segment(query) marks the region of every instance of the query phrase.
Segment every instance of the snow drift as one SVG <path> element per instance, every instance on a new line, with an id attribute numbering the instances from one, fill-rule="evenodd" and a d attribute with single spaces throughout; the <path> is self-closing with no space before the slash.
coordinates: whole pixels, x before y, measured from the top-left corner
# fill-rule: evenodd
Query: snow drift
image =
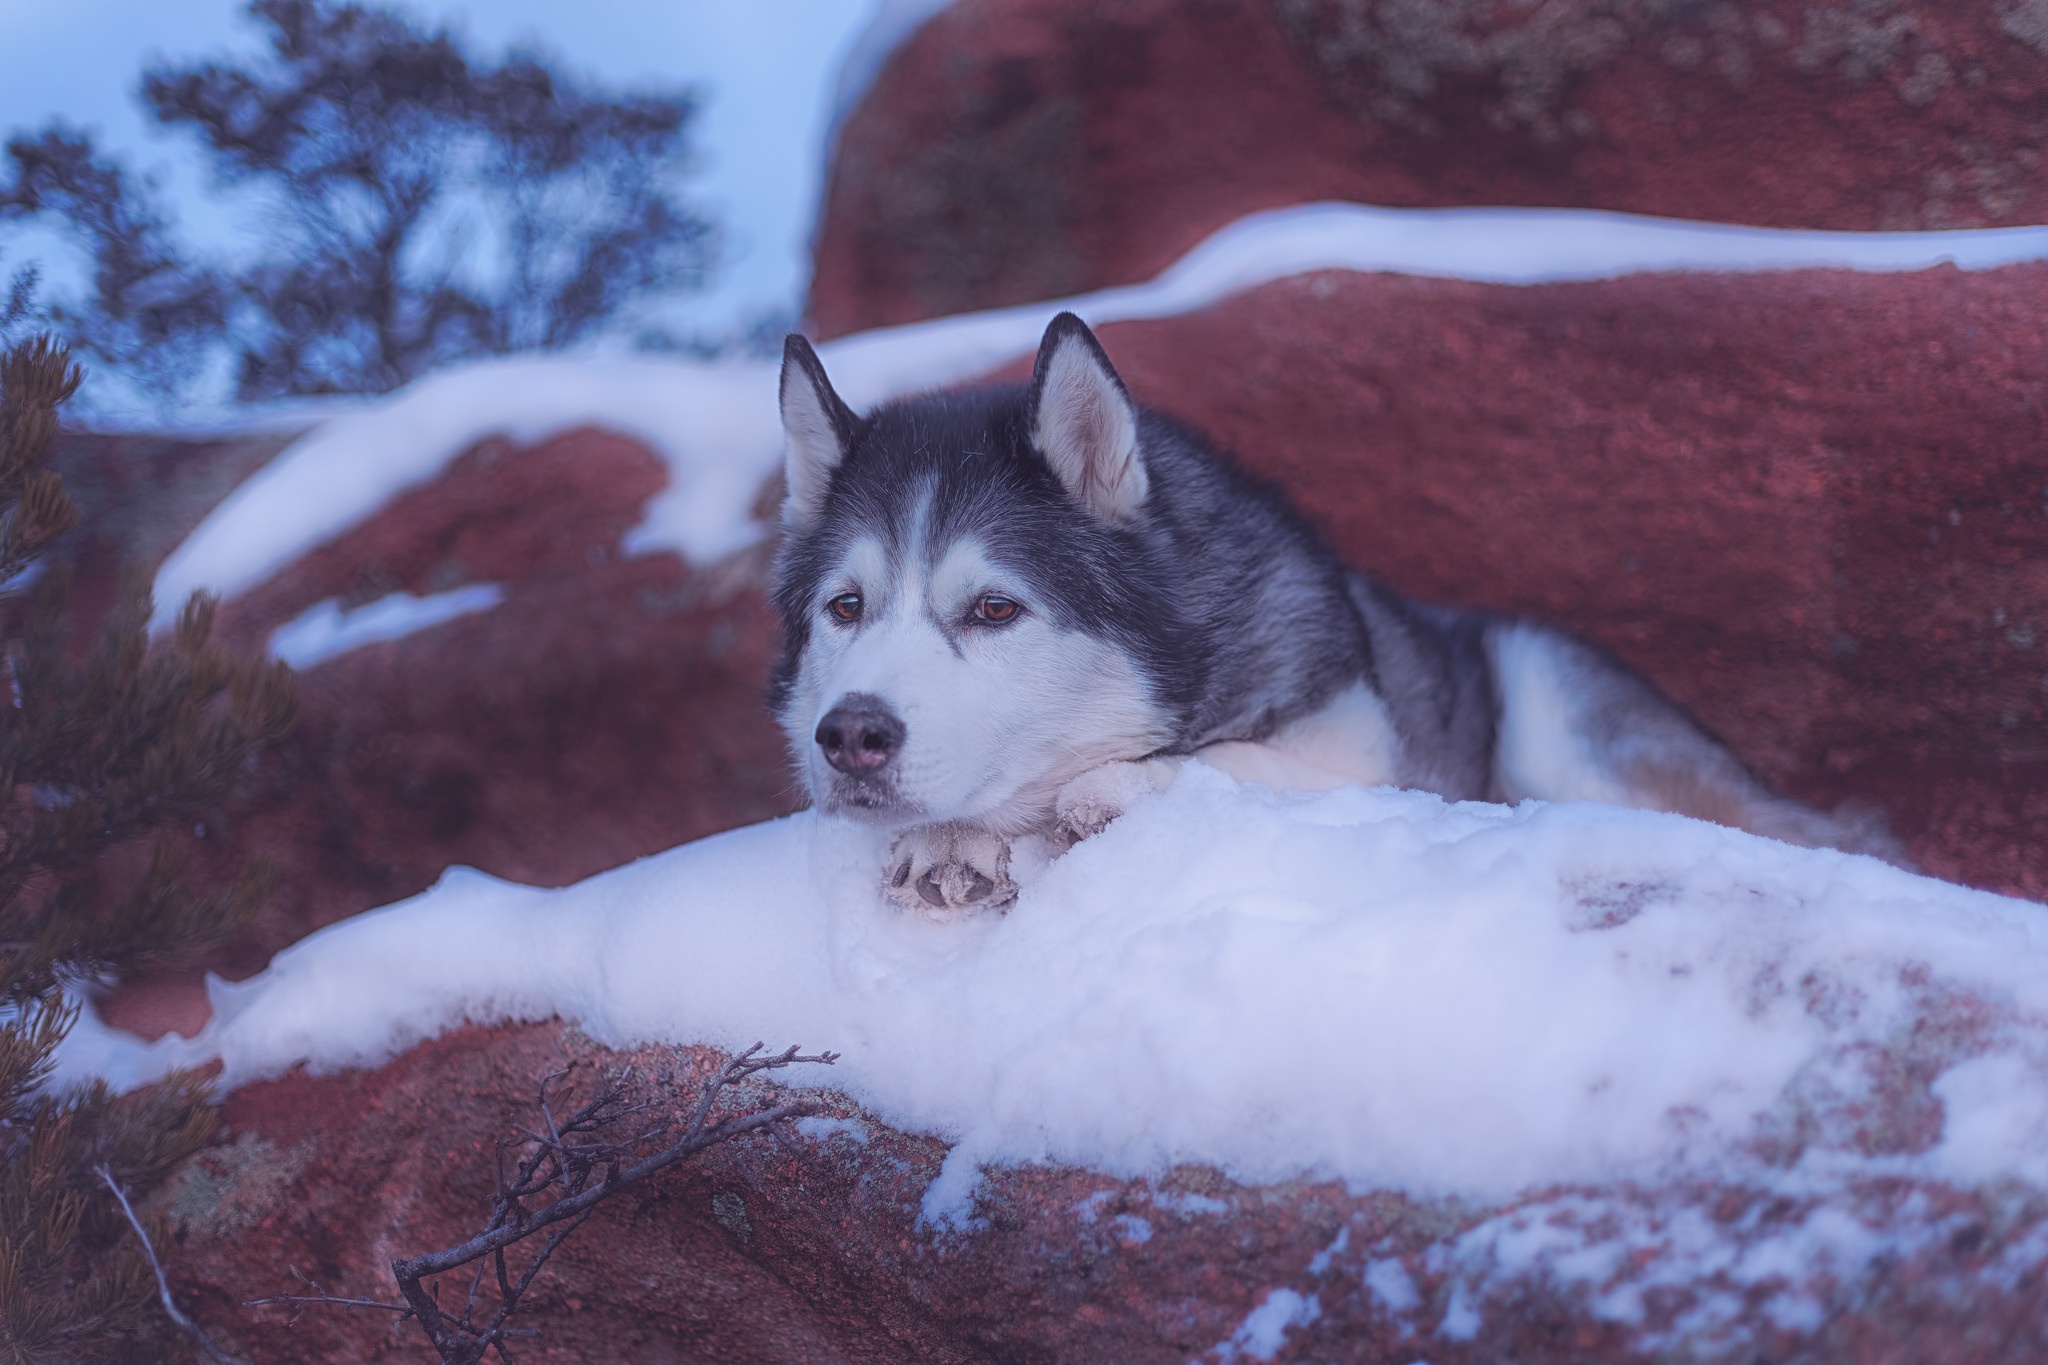
<path id="1" fill-rule="evenodd" d="M 199 1037 L 145 1045 L 85 1023 L 67 1044 L 67 1071 L 136 1084 L 168 1067 L 221 1059 L 229 1086 L 282 1072 L 370 1065 L 459 1023 L 566 1018 L 602 1042 L 800 1043 L 844 1052 L 828 1081 L 895 1126 L 944 1134 L 959 1144 L 925 1202 L 933 1219 L 964 1217 L 981 1163 L 1057 1161 L 1130 1176 L 1201 1161 L 1253 1182 L 1317 1173 L 1365 1186 L 1490 1197 L 1553 1183 L 1712 1175 L 1812 1189 L 1870 1174 L 2048 1182 L 2048 910 L 1832 852 L 1803 850 L 1677 817 L 1595 806 L 1447 804 L 1424 793 L 1355 789 L 1313 795 L 1271 793 L 1200 766 L 1061 859 L 1020 851 L 1021 895 L 1010 913 L 934 923 L 888 909 L 877 890 L 883 837 L 812 813 L 721 835 L 549 892 L 454 869 L 429 893 L 315 933 L 246 983 L 211 983 L 215 1019 Z"/>

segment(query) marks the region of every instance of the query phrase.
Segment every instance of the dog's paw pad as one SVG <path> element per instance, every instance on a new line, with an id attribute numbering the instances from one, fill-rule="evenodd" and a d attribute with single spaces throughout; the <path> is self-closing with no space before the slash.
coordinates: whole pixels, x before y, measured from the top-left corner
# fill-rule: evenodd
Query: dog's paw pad
<path id="1" fill-rule="evenodd" d="M 984 830 L 941 826 L 909 831 L 895 845 L 884 879 L 884 891 L 896 904 L 927 914 L 950 914 L 971 909 L 999 907 L 1014 898 L 1018 888 L 1009 875 L 1009 848 L 1005 839 Z"/>

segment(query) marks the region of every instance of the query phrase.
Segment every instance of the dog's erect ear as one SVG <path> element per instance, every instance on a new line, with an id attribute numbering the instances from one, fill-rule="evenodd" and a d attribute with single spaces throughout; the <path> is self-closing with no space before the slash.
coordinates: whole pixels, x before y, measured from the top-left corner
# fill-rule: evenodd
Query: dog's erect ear
<path id="1" fill-rule="evenodd" d="M 1096 514 L 1110 521 L 1123 521 L 1134 515 L 1145 499 L 1150 485 L 1138 445 L 1137 409 L 1095 337 L 1077 316 L 1063 312 L 1050 322 L 1039 349 L 1028 399 L 1032 442 L 1070 494 Z"/>
<path id="2" fill-rule="evenodd" d="M 832 475 L 845 457 L 858 421 L 834 390 L 815 351 L 802 335 L 789 334 L 786 339 L 780 382 L 780 410 L 786 441 L 786 498 L 782 515 L 786 526 L 806 526 L 820 514 Z"/>

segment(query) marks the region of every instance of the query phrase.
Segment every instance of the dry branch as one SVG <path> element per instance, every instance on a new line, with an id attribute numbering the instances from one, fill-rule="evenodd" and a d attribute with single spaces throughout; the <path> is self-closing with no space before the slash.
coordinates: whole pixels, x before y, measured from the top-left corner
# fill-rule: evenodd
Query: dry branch
<path id="1" fill-rule="evenodd" d="M 493 1351 L 508 1361 L 507 1339 L 536 1334 L 506 1325 L 549 1258 L 604 1200 L 708 1148 L 815 1111 L 816 1102 L 801 1097 L 749 1113 L 711 1117 L 723 1093 L 758 1074 L 800 1063 L 833 1064 L 839 1054 L 800 1055 L 796 1047 L 764 1057 L 760 1042 L 730 1060 L 707 1085 L 684 1120 L 661 1114 L 656 1100 L 628 1103 L 631 1068 L 609 1081 L 595 1098 L 558 1119 L 552 1088 L 565 1072 L 554 1072 L 540 1080 L 537 1099 L 539 1127 L 518 1126 L 497 1144 L 496 1192 L 484 1228 L 459 1246 L 391 1263 L 403 1303 L 338 1297 L 299 1275 L 314 1293 L 273 1296 L 245 1302 L 245 1306 L 318 1304 L 379 1309 L 417 1320 L 446 1365 L 471 1365 Z M 442 1308 L 434 1278 L 475 1264 L 460 1311 Z M 514 1267 L 509 1250 L 542 1232 L 546 1237 L 522 1267 Z M 495 1295 L 482 1294 L 485 1268 L 491 1271 Z M 516 1152 L 516 1162 L 508 1175 L 506 1158 Z"/>
<path id="2" fill-rule="evenodd" d="M 178 1307 L 172 1295 L 166 1275 L 146 1231 L 134 1211 L 126 1192 L 105 1164 L 94 1166 L 94 1172 L 114 1195 L 125 1218 L 134 1231 L 156 1281 L 162 1306 L 172 1322 L 191 1338 L 216 1365 L 239 1365 L 233 1359 L 218 1348 L 201 1328 Z"/>

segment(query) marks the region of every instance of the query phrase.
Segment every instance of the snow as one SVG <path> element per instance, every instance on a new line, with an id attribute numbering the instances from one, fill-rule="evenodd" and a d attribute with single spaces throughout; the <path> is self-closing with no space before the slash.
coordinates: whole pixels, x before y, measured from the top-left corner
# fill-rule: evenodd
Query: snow
<path id="1" fill-rule="evenodd" d="M 1952 1179 L 1965 1180 L 2004 1153 L 2028 1153 L 2010 1167 L 2014 1177 L 2048 1187 L 2048 1094 L 2027 1083 L 2032 1064 L 2030 1058 L 2007 1050 L 1975 1057 L 1948 1070 L 1931 1088 L 1948 1115 L 1945 1138 L 1936 1161 L 1938 1171 Z"/>
<path id="2" fill-rule="evenodd" d="M 456 456 L 490 433 L 528 444 L 578 426 L 603 426 L 635 437 L 669 458 L 670 485 L 649 504 L 650 524 L 658 525 L 660 540 L 700 559 L 715 559 L 752 542 L 746 511 L 779 454 L 774 370 L 757 363 L 687 363 L 624 357 L 582 360 L 518 356 L 453 368 L 408 387 L 381 404 L 342 411 L 290 445 L 219 504 L 158 570 L 156 628 L 167 626 L 192 590 L 209 589 L 228 597 L 260 581 L 310 548 L 367 519 L 398 493 L 433 479 Z"/>
<path id="3" fill-rule="evenodd" d="M 819 1116 L 814 1115 L 797 1119 L 793 1125 L 801 1135 L 815 1142 L 824 1143 L 835 1137 L 846 1137 L 857 1147 L 864 1147 L 870 1139 L 869 1125 L 857 1119 Z"/>
<path id="4" fill-rule="evenodd" d="M 1270 1292 L 1244 1320 L 1230 1338 L 1216 1347 L 1219 1358 L 1227 1362 L 1246 1356 L 1262 1361 L 1271 1361 L 1284 1343 L 1287 1332 L 1294 1327 L 1310 1324 L 1321 1316 L 1321 1305 L 1318 1299 L 1304 1296 L 1292 1289 L 1280 1288 Z"/>
<path id="5" fill-rule="evenodd" d="M 1113 1222 L 1117 1237 L 1122 1241 L 1131 1245 L 1141 1245 L 1150 1241 L 1154 1233 L 1151 1223 L 1140 1215 L 1124 1214 L 1116 1217 Z"/>
<path id="6" fill-rule="evenodd" d="M 600 425 L 638 437 L 665 460 L 670 480 L 625 543 L 632 554 L 670 550 L 704 563 L 748 546 L 762 533 L 749 511 L 782 457 L 773 363 L 590 356 L 513 358 L 476 363 L 430 376 L 380 403 L 340 410 L 291 445 L 220 504 L 160 568 L 154 588 L 161 628 L 194 589 L 232 597 L 374 513 L 396 494 L 434 479 L 459 453 L 494 433 L 528 444 L 580 425 Z M 1971 270 L 2048 257 L 2048 228 L 1869 233 L 1793 231 L 1677 221 L 1593 211 L 1533 209 L 1386 209 L 1325 202 L 1253 215 L 1218 231 L 1152 281 L 1076 297 L 872 331 L 828 343 L 819 349 L 842 395 L 858 409 L 902 394 L 967 381 L 1031 351 L 1050 315 L 1068 308 L 1095 324 L 1184 314 L 1274 279 L 1317 270 L 1377 271 L 1512 284 L 1607 278 L 1644 271 L 1761 271 L 1814 268 L 1909 272 L 1948 262 Z"/>
<path id="7" fill-rule="evenodd" d="M 1974 1184 L 2039 1173 L 2038 1115 L 2048 1103 L 2048 909 L 1911 875 L 1863 857 L 1795 848 L 1678 817 L 1589 805 L 1485 806 L 1384 789 L 1278 794 L 1199 766 L 1061 859 L 1019 849 L 1020 899 L 1009 913 L 937 923 L 890 909 L 877 891 L 885 838 L 862 827 L 808 813 L 690 844 L 559 890 L 532 889 L 457 868 L 424 895 L 320 930 L 242 984 L 210 983 L 214 1018 L 196 1038 L 145 1045 L 86 1021 L 66 1046 L 66 1072 L 135 1085 L 171 1067 L 221 1060 L 230 1087 L 291 1069 L 367 1066 L 461 1023 L 564 1018 L 603 1042 L 797 1043 L 844 1052 L 839 1066 L 796 1082 L 836 1086 L 894 1127 L 945 1134 L 956 1146 L 924 1199 L 927 1223 L 966 1233 L 984 1163 L 1069 1162 L 1119 1176 L 1156 1175 L 1180 1163 L 1212 1164 L 1247 1182 L 1331 1176 L 1358 1187 L 1491 1199 L 1560 1184 L 1708 1175 L 1812 1192 L 1874 1175 L 1921 1175 Z M 1947 1128 L 1926 1152 L 1865 1156 L 1855 1138 L 1865 1107 L 1814 1099 L 1864 1094 L 1873 1060 L 1906 1043 L 1935 1055 Z M 1622 884 L 1664 888 L 1623 924 L 1583 913 Z M 1494 1258 L 1556 1257 L 1555 1232 L 1503 1229 Z M 1795 1157 L 1764 1151 L 1773 1132 L 1810 1134 Z M 1975 1029 L 1937 1027 L 1957 999 L 1970 1001 Z"/>
<path id="8" fill-rule="evenodd" d="M 304 670 L 364 645 L 397 639 L 468 614 L 489 610 L 504 601 L 504 590 L 497 584 L 479 583 L 424 597 L 398 591 L 351 609 L 343 609 L 339 598 L 324 599 L 274 631 L 267 647 L 272 657 Z"/>
<path id="9" fill-rule="evenodd" d="M 1537 1201 L 1481 1221 L 1423 1256 L 1427 1273 L 1450 1278 L 1446 1306 L 1433 1334 L 1451 1340 L 1469 1340 L 1483 1325 L 1482 1305 L 1494 1294 L 1525 1295 L 1533 1281 L 1579 1299 L 1594 1318 L 1645 1329 L 1633 1341 L 1644 1353 L 1676 1352 L 1685 1359 L 1751 1356 L 1755 1319 L 1799 1333 L 1817 1330 L 1830 1310 L 1817 1293 L 1836 1301 L 1889 1274 L 1902 1261 L 1941 1246 L 1975 1222 L 1969 1213 L 1937 1214 L 1917 1191 L 1897 1207 L 1875 1207 L 1866 1193 L 1837 1196 L 1835 1203 L 1738 1194 L 1750 1206 L 1736 1218 L 1717 1217 L 1707 1206 L 1720 1192 L 1708 1192 L 1704 1202 L 1574 1194 Z M 1364 1280 L 1405 1330 L 1425 1325 L 1429 1306 L 1401 1261 L 1389 1257 L 1366 1264 Z M 2048 1246 L 2015 1244 L 2004 1259 L 2039 1274 Z M 1651 1295 L 1662 1295 L 1669 1322 L 1652 1327 Z M 1957 1266 L 1946 1273 L 1957 1281 L 1981 1273 Z M 1964 1291 L 1964 1284 L 1942 1284 L 1937 1273 L 1930 1289 Z"/>
<path id="10" fill-rule="evenodd" d="M 1150 1201 L 1159 1209 L 1183 1216 L 1213 1216 L 1228 1212 L 1229 1206 L 1226 1202 L 1198 1194 L 1182 1194 L 1153 1192 Z"/>
<path id="11" fill-rule="evenodd" d="M 1369 1261 L 1362 1272 L 1363 1283 L 1379 1303 L 1395 1316 L 1404 1316 L 1412 1312 L 1421 1302 L 1421 1297 L 1412 1278 L 1400 1260 L 1393 1258 L 1382 1258 Z"/>
<path id="12" fill-rule="evenodd" d="M 1341 1229 L 1336 1238 L 1313 1258 L 1308 1267 L 1308 1273 L 1312 1275 L 1320 1275 L 1328 1268 L 1334 1258 L 1342 1253 L 1348 1248 L 1350 1236 L 1350 1228 Z"/>

